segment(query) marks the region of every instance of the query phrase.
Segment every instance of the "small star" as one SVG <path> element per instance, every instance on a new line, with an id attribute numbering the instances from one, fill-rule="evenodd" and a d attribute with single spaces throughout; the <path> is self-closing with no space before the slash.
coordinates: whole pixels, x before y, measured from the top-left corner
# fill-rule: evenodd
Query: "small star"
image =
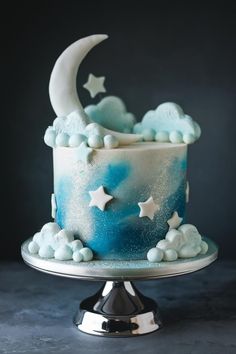
<path id="1" fill-rule="evenodd" d="M 90 207 L 95 206 L 99 208 L 100 210 L 104 211 L 106 204 L 106 203 L 112 199 L 113 199 L 113 196 L 109 195 L 104 192 L 104 187 L 102 186 L 100 186 L 97 190 L 93 191 L 89 191 L 90 197 L 91 195 L 91 200 L 89 205 Z"/>
<path id="2" fill-rule="evenodd" d="M 140 212 L 139 217 L 143 217 L 147 216 L 148 218 L 152 220 L 154 219 L 154 215 L 157 210 L 161 210 L 160 209 L 159 205 L 155 204 L 151 195 L 145 202 L 139 202 L 138 204 L 140 208 Z"/>
<path id="3" fill-rule="evenodd" d="M 56 216 L 56 214 L 57 208 L 55 194 L 51 194 L 51 216 L 54 220 Z"/>
<path id="4" fill-rule="evenodd" d="M 181 223 L 183 219 L 184 218 L 179 217 L 178 213 L 176 210 L 172 215 L 172 216 L 167 222 L 169 225 L 169 231 L 170 229 L 174 229 L 178 228 Z"/>
<path id="5" fill-rule="evenodd" d="M 89 91 L 91 97 L 94 98 L 97 94 L 102 92 L 106 92 L 106 90 L 104 86 L 105 77 L 96 77 L 92 74 L 89 74 L 88 81 L 82 86 L 85 88 Z"/>
<path id="6" fill-rule="evenodd" d="M 189 194 L 190 188 L 189 187 L 189 183 L 187 180 L 186 185 L 186 191 L 185 189 L 186 195 L 186 203 L 190 202 L 189 201 Z"/>
<path id="7" fill-rule="evenodd" d="M 93 151 L 93 149 L 87 146 L 86 142 L 82 142 L 77 149 L 76 156 L 77 161 L 79 161 L 79 160 L 84 162 L 87 163 L 90 161 L 91 155 Z"/>

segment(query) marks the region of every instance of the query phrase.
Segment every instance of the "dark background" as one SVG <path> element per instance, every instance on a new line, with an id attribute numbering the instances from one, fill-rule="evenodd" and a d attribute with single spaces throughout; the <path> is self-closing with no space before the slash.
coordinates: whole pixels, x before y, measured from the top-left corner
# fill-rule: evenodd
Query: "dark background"
<path id="1" fill-rule="evenodd" d="M 210 237 L 220 245 L 221 250 L 220 257 L 235 258 L 236 236 L 235 230 L 236 216 L 235 211 L 236 199 L 234 186 L 236 178 L 236 91 L 235 87 L 236 43 L 235 7 L 233 3 L 219 2 L 196 4 L 178 1 L 175 6 L 172 2 L 138 2 L 68 1 L 38 1 L 14 3 L 10 2 L 2 14 L 2 54 L 1 87 L 4 109 L 1 115 L 1 135 L 3 139 L 2 176 L 2 199 L 1 242 L 0 253 L 1 259 L 20 259 L 20 244 L 27 238 L 31 236 L 50 220 L 50 198 L 53 188 L 52 151 L 43 142 L 44 131 L 55 117 L 48 97 L 48 82 L 55 60 L 68 45 L 83 36 L 99 33 L 106 33 L 111 37 L 92 51 L 81 66 L 78 79 L 78 90 L 83 106 L 95 102 L 82 87 L 90 72 L 98 76 L 106 75 L 105 84 L 108 94 L 117 95 L 124 99 L 128 109 L 141 119 L 145 112 L 165 101 L 175 101 L 201 125 L 203 131 L 201 140 L 189 148 L 188 175 L 190 183 L 190 200 L 187 211 L 188 221 L 196 225 L 201 233 Z"/>

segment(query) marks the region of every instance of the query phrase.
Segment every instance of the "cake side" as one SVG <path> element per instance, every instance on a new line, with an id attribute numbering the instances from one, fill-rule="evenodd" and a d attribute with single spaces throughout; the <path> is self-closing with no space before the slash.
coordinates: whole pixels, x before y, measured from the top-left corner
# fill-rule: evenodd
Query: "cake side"
<path id="1" fill-rule="evenodd" d="M 90 164 L 85 164 L 77 158 L 78 148 L 55 148 L 53 152 L 54 168 L 54 192 L 56 200 L 57 210 L 55 220 L 60 227 L 73 232 L 84 244 L 92 249 L 96 258 L 103 259 L 120 259 L 125 260 L 146 258 L 147 251 L 164 237 L 169 228 L 168 220 L 172 217 L 173 213 L 177 212 L 182 221 L 184 217 L 186 189 L 187 144 L 147 143 L 144 142 L 116 149 L 96 149 L 93 154 L 93 158 Z M 96 191 L 102 186 L 105 193 L 113 198 L 106 203 L 103 211 L 99 207 L 98 202 L 91 206 L 91 192 Z M 150 197 L 153 201 L 153 205 L 142 206 Z M 154 208 L 150 211 L 150 207 Z"/>

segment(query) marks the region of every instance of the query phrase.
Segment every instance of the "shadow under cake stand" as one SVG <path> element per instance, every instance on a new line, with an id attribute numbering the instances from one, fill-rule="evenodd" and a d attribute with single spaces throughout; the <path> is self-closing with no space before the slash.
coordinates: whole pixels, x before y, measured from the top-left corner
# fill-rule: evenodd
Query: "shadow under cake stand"
<path id="1" fill-rule="evenodd" d="M 146 260 L 126 261 L 94 261 L 77 263 L 73 261 L 60 261 L 53 259 L 43 259 L 36 255 L 30 254 L 28 250 L 28 245 L 32 239 L 27 240 L 22 244 L 21 253 L 26 264 L 35 269 L 43 272 L 64 277 L 105 282 L 101 289 L 94 295 L 84 300 L 80 303 L 80 308 L 74 318 L 74 323 L 79 330 L 86 333 L 95 335 L 115 337 L 134 336 L 145 334 L 158 330 L 162 325 L 159 309 L 155 301 L 141 294 L 130 281 L 141 280 L 146 280 L 177 276 L 197 271 L 211 264 L 217 257 L 218 249 L 215 243 L 207 238 L 203 238 L 209 245 L 208 252 L 204 255 L 200 255 L 190 259 L 178 260 L 171 262 L 167 262 L 151 263 Z"/>

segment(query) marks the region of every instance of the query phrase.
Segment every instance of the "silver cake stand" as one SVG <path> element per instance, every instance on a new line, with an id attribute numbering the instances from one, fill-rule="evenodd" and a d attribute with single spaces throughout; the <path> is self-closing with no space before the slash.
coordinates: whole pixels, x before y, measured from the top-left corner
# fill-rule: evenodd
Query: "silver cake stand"
<path id="1" fill-rule="evenodd" d="M 79 309 L 74 318 L 74 323 L 80 331 L 90 334 L 102 336 L 119 337 L 143 335 L 158 330 L 162 325 L 159 309 L 155 301 L 141 294 L 130 281 L 139 280 L 146 280 L 177 276 L 197 271 L 211 264 L 217 257 L 218 249 L 214 242 L 205 238 L 209 248 L 207 254 L 198 256 L 190 259 L 170 262 L 151 263 L 145 260 L 133 261 L 94 261 L 77 263 L 73 261 L 58 261 L 54 259 L 45 260 L 36 255 L 29 254 L 28 245 L 31 239 L 24 242 L 21 249 L 23 259 L 27 265 L 37 270 L 54 275 L 65 277 L 97 281 L 105 281 L 105 283 L 99 291 L 94 295 L 82 301 Z"/>

